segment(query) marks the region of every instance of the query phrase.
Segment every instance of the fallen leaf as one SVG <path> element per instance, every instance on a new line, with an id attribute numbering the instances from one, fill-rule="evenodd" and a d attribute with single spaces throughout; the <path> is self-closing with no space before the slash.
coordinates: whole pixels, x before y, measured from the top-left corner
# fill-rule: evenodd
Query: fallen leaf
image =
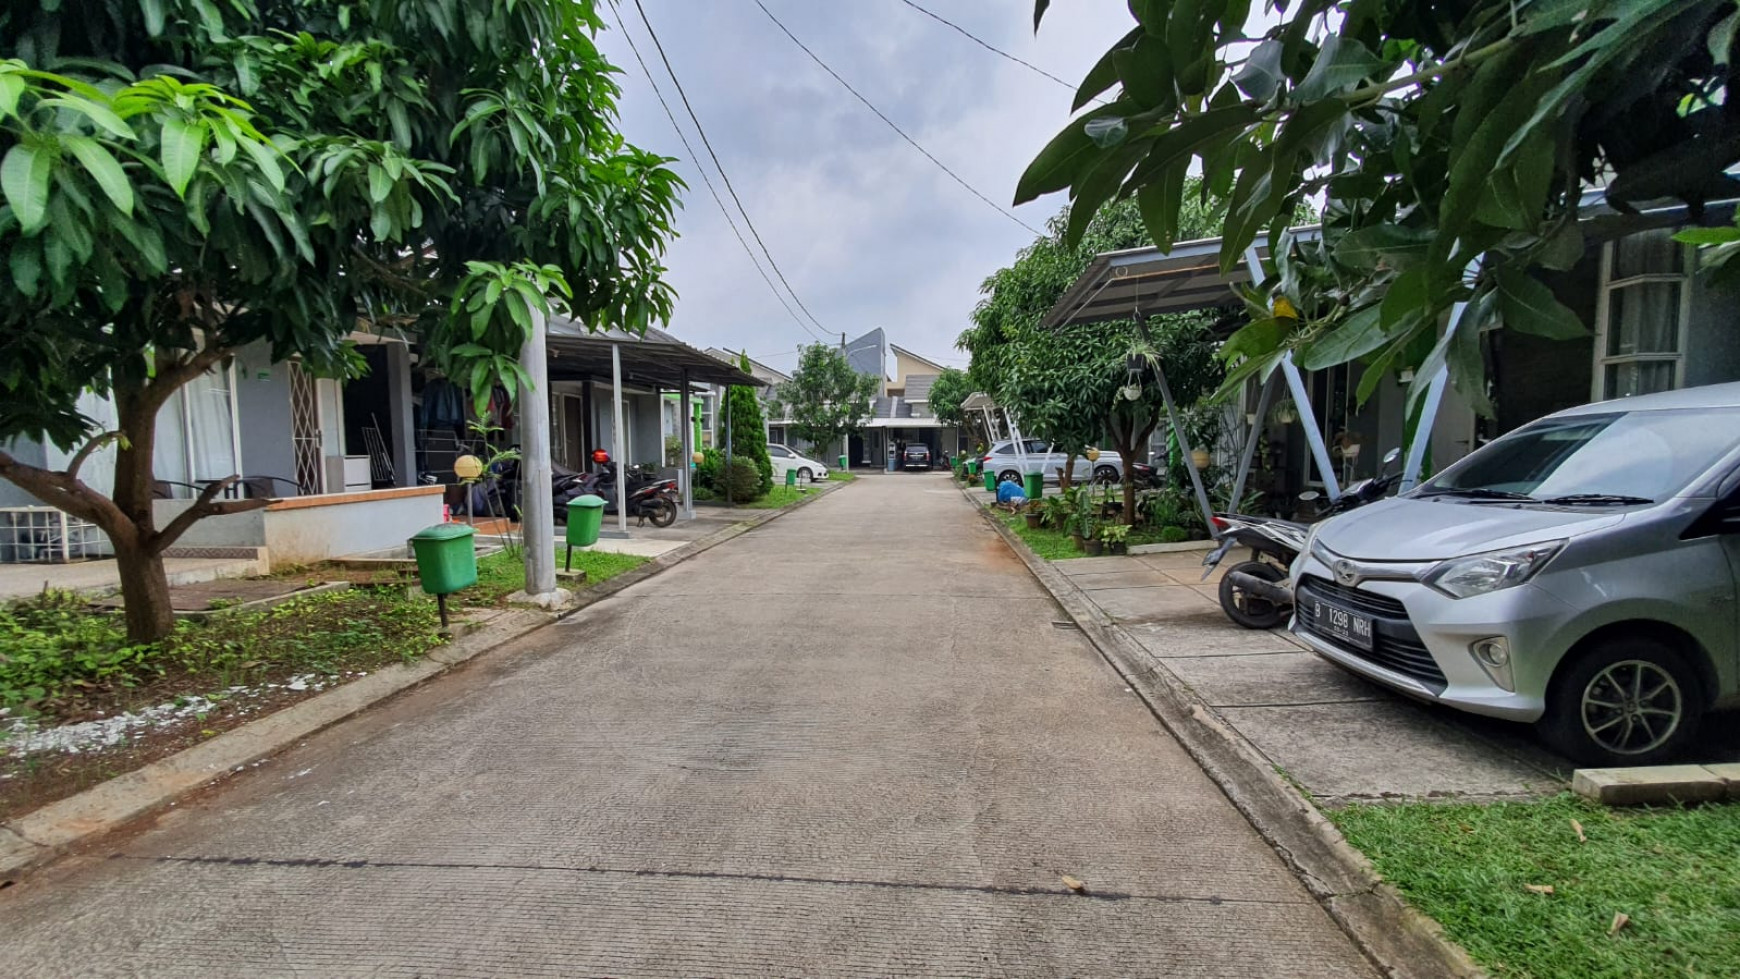
<path id="1" fill-rule="evenodd" d="M 1534 893 L 1546 895 L 1551 895 L 1555 893 L 1554 885 L 1524 884 L 1525 889 Z"/>
<path id="2" fill-rule="evenodd" d="M 1580 843 L 1586 843 L 1587 839 L 1582 825 L 1578 820 L 1573 818 L 1570 821 L 1571 826 L 1576 834 Z"/>
<path id="3" fill-rule="evenodd" d="M 1628 925 L 1630 920 L 1629 916 L 1622 912 L 1617 912 L 1614 916 L 1609 931 L 1609 935 L 1613 935 L 1617 933 Z"/>
<path id="4" fill-rule="evenodd" d="M 1060 875 L 1062 883 L 1073 892 L 1082 892 L 1086 889 L 1083 882 L 1069 875 Z"/>

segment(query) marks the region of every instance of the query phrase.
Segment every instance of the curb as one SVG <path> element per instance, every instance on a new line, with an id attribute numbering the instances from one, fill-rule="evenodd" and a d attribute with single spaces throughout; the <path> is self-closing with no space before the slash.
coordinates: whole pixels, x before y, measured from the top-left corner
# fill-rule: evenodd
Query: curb
<path id="1" fill-rule="evenodd" d="M 414 663 L 390 666 L 225 732 L 212 739 L 0 824 L 0 889 L 15 884 L 23 874 L 227 776 L 238 773 L 316 733 L 615 594 L 666 569 L 836 491 L 843 482 L 782 508 L 756 512 L 753 516 L 672 551 L 586 591 L 578 601 L 557 612 L 510 608 Z"/>
<path id="2" fill-rule="evenodd" d="M 1458 979 L 1484 979 L 1485 974 L 1463 951 L 1446 937 L 1438 923 L 1409 906 L 1396 890 L 1380 878 L 1371 864 L 1298 789 L 1281 777 L 1260 753 L 1189 688 L 1098 609 L 1066 575 L 1042 559 L 993 514 L 962 491 L 981 516 L 1024 563 L 1105 660 L 1138 693 L 1158 720 L 1210 777 L 1382 975 L 1398 979 L 1424 979 L 1449 976 Z"/>

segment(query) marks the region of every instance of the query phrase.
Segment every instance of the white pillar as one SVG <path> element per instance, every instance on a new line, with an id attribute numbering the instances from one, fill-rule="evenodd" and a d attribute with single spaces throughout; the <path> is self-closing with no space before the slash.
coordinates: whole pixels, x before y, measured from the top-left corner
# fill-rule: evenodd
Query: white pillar
<path id="1" fill-rule="evenodd" d="M 626 505 L 626 486 L 628 479 L 626 468 L 626 446 L 623 410 L 623 384 L 619 344 L 612 344 L 613 394 L 613 452 L 616 468 L 616 491 L 618 511 L 618 531 L 627 534 Z"/>
<path id="2" fill-rule="evenodd" d="M 518 397 L 521 449 L 521 513 L 526 592 L 531 597 L 550 595 L 556 591 L 554 548 L 554 525 L 550 435 L 551 431 L 545 317 L 533 309 L 531 332 L 521 351 L 520 364 L 528 378 Z"/>
<path id="3" fill-rule="evenodd" d="M 685 517 L 694 519 L 693 479 L 692 458 L 694 452 L 691 389 L 688 373 L 685 368 L 681 375 L 681 386 L 679 415 L 681 454 L 679 462 L 680 485 L 684 503 Z"/>

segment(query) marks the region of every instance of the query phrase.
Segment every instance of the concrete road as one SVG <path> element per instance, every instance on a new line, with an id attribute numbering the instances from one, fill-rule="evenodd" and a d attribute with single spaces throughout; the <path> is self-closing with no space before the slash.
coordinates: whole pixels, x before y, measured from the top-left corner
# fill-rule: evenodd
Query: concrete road
<path id="1" fill-rule="evenodd" d="M 943 477 L 872 477 L 694 559 L 476 665 L 329 732 L 138 831 L 0 893 L 0 975 L 496 976 L 881 975 L 1370 976 L 1368 964 L 1241 817 L 1077 633 L 1054 625 L 1061 613 Z M 1063 874 L 1087 885 L 1071 894 Z"/>

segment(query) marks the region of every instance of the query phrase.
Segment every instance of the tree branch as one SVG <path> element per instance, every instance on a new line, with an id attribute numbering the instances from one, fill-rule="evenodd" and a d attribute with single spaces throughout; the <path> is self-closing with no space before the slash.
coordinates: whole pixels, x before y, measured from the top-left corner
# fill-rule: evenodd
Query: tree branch
<path id="1" fill-rule="evenodd" d="M 97 525 L 113 540 L 125 545 L 136 540 L 137 531 L 133 524 L 113 501 L 98 493 L 69 473 L 50 470 L 20 462 L 4 451 L 0 451 L 0 476 L 20 487 L 48 505 Z"/>
<path id="2" fill-rule="evenodd" d="M 160 553 L 168 548 L 196 522 L 207 517 L 246 512 L 267 507 L 271 501 L 267 499 L 234 500 L 218 502 L 215 498 L 226 489 L 240 481 L 240 475 L 232 475 L 224 479 L 212 482 L 202 489 L 201 493 L 189 507 L 174 518 L 148 541 L 148 547 L 152 553 Z"/>
<path id="3" fill-rule="evenodd" d="M 118 430 L 103 433 L 92 438 L 70 460 L 66 473 L 68 477 L 76 480 L 78 473 L 82 466 L 94 452 L 104 445 L 121 437 L 122 433 Z"/>

